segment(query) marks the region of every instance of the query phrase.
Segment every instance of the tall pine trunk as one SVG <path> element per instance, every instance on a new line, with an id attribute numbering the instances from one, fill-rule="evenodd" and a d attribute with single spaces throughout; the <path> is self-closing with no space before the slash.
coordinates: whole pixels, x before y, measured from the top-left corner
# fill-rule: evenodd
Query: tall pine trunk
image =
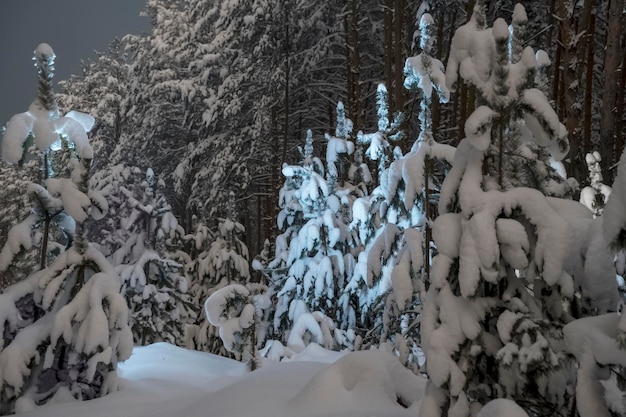
<path id="1" fill-rule="evenodd" d="M 614 176 L 609 170 L 615 161 L 619 156 L 615 154 L 615 113 L 617 101 L 618 70 L 620 58 L 620 37 L 621 31 L 622 15 L 624 4 L 624 0 L 610 0 L 608 12 L 608 27 L 605 52 L 603 76 L 604 86 L 602 96 L 602 101 L 600 125 L 600 140 L 601 142 L 600 151 L 602 158 L 604 178 L 611 182 Z"/>

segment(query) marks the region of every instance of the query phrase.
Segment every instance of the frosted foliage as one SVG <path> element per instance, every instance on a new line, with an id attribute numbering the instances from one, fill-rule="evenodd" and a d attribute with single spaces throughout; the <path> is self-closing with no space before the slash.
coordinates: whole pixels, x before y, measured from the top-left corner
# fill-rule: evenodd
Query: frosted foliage
<path id="1" fill-rule="evenodd" d="M 498 219 L 496 222 L 496 233 L 500 246 L 500 250 L 504 259 L 515 269 L 525 269 L 528 265 L 528 253 L 530 249 L 530 245 L 528 240 L 528 236 L 522 224 L 515 220 L 507 219 Z"/>
<path id="2" fill-rule="evenodd" d="M 120 276 L 122 291 L 130 307 L 130 320 L 136 344 L 144 344 L 164 340 L 173 343 L 181 343 L 183 322 L 195 316 L 188 291 L 190 284 L 183 268 L 192 261 L 176 249 L 186 235 L 171 212 L 171 208 L 162 193 L 159 182 L 153 170 L 119 165 L 111 168 L 110 172 L 98 180 L 98 186 L 109 194 L 112 201 L 110 211 L 116 214 L 115 221 L 109 221 L 102 233 L 104 246 L 110 254 Z"/>
<path id="3" fill-rule="evenodd" d="M 423 53 L 413 57 L 406 59 L 404 71 L 406 75 L 404 84 L 405 88 L 411 88 L 416 87 L 423 91 L 424 96 L 430 97 L 433 93 L 433 89 L 438 95 L 441 102 L 445 103 L 449 101 L 450 96 L 450 92 L 446 84 L 446 81 L 443 64 L 435 58 L 427 57 Z"/>
<path id="4" fill-rule="evenodd" d="M 334 348 L 334 341 L 330 331 L 334 329 L 334 323 L 326 316 L 318 312 L 314 313 L 304 312 L 296 316 L 287 341 L 287 346 L 297 352 L 302 351 L 307 344 L 305 338 L 327 348 Z"/>
<path id="5" fill-rule="evenodd" d="M 413 295 L 414 289 L 411 277 L 411 270 L 421 270 L 424 256 L 422 250 L 423 241 L 421 230 L 410 228 L 404 231 L 403 242 L 404 244 L 398 256 L 393 269 L 391 278 L 393 291 L 398 308 L 402 310 L 406 308 Z"/>
<path id="6" fill-rule="evenodd" d="M 500 115 L 487 106 L 479 106 L 468 118 L 465 125 L 465 130 L 468 136 L 467 137 L 473 147 L 481 151 L 486 151 L 491 142 L 491 127 L 493 120 Z"/>
<path id="7" fill-rule="evenodd" d="M 603 214 L 604 223 L 603 224 L 604 235 L 607 242 L 612 247 L 616 249 L 622 249 L 626 248 L 625 230 L 626 220 L 626 158 L 623 153 L 618 166 L 618 170 L 611 195 L 606 204 Z"/>
<path id="8" fill-rule="evenodd" d="M 238 284 L 232 284 L 216 291 L 207 299 L 204 306 L 207 317 L 211 323 L 216 326 L 220 326 L 230 319 L 232 312 L 227 309 L 228 303 L 238 299 L 246 299 L 251 294 L 246 287 Z"/>
<path id="9" fill-rule="evenodd" d="M 2 141 L 2 155 L 3 159 L 10 163 L 16 163 L 22 159 L 23 153 L 23 144 L 32 130 L 34 119 L 29 113 L 20 113 L 12 117 L 7 124 Z"/>
<path id="10" fill-rule="evenodd" d="M 437 243 L 438 250 L 449 258 L 453 259 L 459 257 L 459 250 L 462 232 L 461 222 L 462 218 L 461 214 L 455 213 L 446 213 L 441 215 L 435 220 L 433 228 L 433 238 Z"/>
<path id="11" fill-rule="evenodd" d="M 238 284 L 231 284 L 215 291 L 204 303 L 205 314 L 211 324 L 219 328 L 219 336 L 227 351 L 237 353 L 245 360 L 253 361 L 256 353 L 256 340 L 263 339 L 262 334 L 264 330 L 260 327 L 260 320 L 265 314 L 265 310 L 271 308 L 271 302 L 265 293 L 266 287 L 257 285 L 254 290 L 255 294 L 251 293 L 251 288 Z"/>
<path id="12" fill-rule="evenodd" d="M 584 260 L 582 271 L 574 270 L 574 278 L 576 286 L 580 288 L 588 300 L 589 306 L 601 313 L 616 311 L 620 299 L 615 276 L 614 255 L 608 248 L 604 230 L 604 222 L 611 219 L 604 214 L 602 217 L 587 222 L 588 225 L 584 231 L 583 238 L 577 242 L 580 246 L 580 255 Z"/>
<path id="13" fill-rule="evenodd" d="M 91 248 L 81 254 L 72 249 L 58 257 L 51 266 L 33 275 L 26 280 L 6 289 L 2 297 L 7 306 L 3 310 L 2 321 L 18 332 L 14 335 L 5 333 L 4 348 L 0 354 L 0 383 L 3 387 L 3 401 L 7 407 L 21 396 L 20 401 L 38 401 L 47 397 L 48 372 L 59 373 L 58 362 L 63 360 L 63 367 L 69 371 L 69 377 L 60 377 L 54 390 L 66 387 L 76 398 L 87 399 L 108 393 L 108 389 L 115 387 L 114 378 L 117 363 L 130 357 L 133 345 L 131 332 L 128 326 L 128 309 L 125 301 L 119 293 L 119 283 L 112 267 L 102 254 Z M 33 307 L 41 316 L 36 322 L 24 309 L 24 297 L 30 295 L 35 303 Z M 67 288 L 73 288 L 79 278 L 78 265 L 88 265 L 84 272 L 85 283 L 76 287 L 76 294 L 70 299 Z M 110 380 L 109 388 L 103 386 L 100 391 L 96 376 Z M 42 357 L 37 353 L 38 349 L 46 352 Z M 59 350 L 59 346 L 63 346 L 64 356 Z M 38 384 L 36 389 L 31 383 Z"/>
<path id="14" fill-rule="evenodd" d="M 45 152 L 54 144 L 59 141 L 60 135 L 65 136 L 70 142 L 74 144 L 78 155 L 82 158 L 93 159 L 93 153 L 87 137 L 87 133 L 93 125 L 93 118 L 83 113 L 71 111 L 67 116 L 54 119 L 40 117 L 30 112 L 23 113 L 13 116 L 8 123 L 2 142 L 2 156 L 7 162 L 16 163 L 20 161 L 24 154 L 23 144 L 29 135 L 33 136 L 36 147 L 40 150 Z"/>
<path id="15" fill-rule="evenodd" d="M 474 12 L 471 17 L 470 21 L 456 30 L 452 40 L 451 48 L 446 70 L 446 82 L 449 89 L 453 91 L 459 75 L 459 68 L 463 74 L 463 78 L 468 79 L 477 84 L 481 84 L 487 81 L 491 72 L 491 56 L 495 49 L 493 38 L 489 29 L 485 30 L 478 21 L 479 16 L 476 9 L 481 6 L 475 6 Z"/>
<path id="16" fill-rule="evenodd" d="M 276 256 L 269 264 L 270 268 L 277 268 L 273 271 L 277 303 L 273 319 L 273 331 L 291 349 L 300 350 L 313 341 L 334 346 L 349 346 L 355 336 L 345 331 L 349 323 L 354 323 L 353 308 L 346 300 L 342 291 L 356 264 L 351 248 L 356 242 L 356 232 L 349 231 L 353 202 L 362 197 L 360 188 L 353 186 L 350 182 L 356 166 L 351 166 L 347 157 L 354 153 L 354 144 L 346 138 L 351 129 L 340 104 L 337 110 L 337 137 L 327 135 L 327 179 L 317 158 L 307 157 L 298 165 L 283 165 L 282 173 L 287 178 L 281 191 L 280 204 L 283 209 L 278 222 L 285 232 L 277 239 Z M 362 219 L 367 220 L 367 209 L 363 207 Z M 341 185 L 338 176 L 341 171 Z"/>
<path id="17" fill-rule="evenodd" d="M 329 194 L 328 186 L 323 177 L 313 170 L 313 166 L 308 166 L 302 167 L 285 165 L 282 170 L 284 176 L 289 177 L 297 176 L 301 178 L 302 182 L 299 188 L 294 192 L 294 196 L 298 201 L 303 211 L 305 216 L 312 216 L 319 210 L 324 208 L 326 200 Z"/>
<path id="18" fill-rule="evenodd" d="M 582 415 L 609 416 L 611 411 L 621 414 L 625 411 L 626 397 L 623 392 L 618 390 L 613 380 L 602 376 L 602 366 L 613 366 L 617 365 L 624 367 L 626 363 L 626 351 L 619 346 L 624 346 L 626 331 L 626 320 L 623 315 L 611 313 L 594 317 L 588 317 L 576 320 L 566 325 L 563 329 L 568 350 L 577 358 L 579 365 L 576 388 L 578 412 Z"/>
<path id="19" fill-rule="evenodd" d="M 33 227 L 39 219 L 35 214 L 29 216 L 23 221 L 13 226 L 9 231 L 7 237 L 7 242 L 0 252 L 0 271 L 5 271 L 12 263 L 14 258 L 22 249 L 27 250 L 31 249 L 34 243 Z"/>
<path id="20" fill-rule="evenodd" d="M 46 181 L 47 191 L 52 195 L 59 195 L 65 211 L 78 222 L 82 222 L 86 220 L 91 205 L 91 201 L 89 197 L 78 189 L 78 185 L 68 179 L 50 178 Z"/>

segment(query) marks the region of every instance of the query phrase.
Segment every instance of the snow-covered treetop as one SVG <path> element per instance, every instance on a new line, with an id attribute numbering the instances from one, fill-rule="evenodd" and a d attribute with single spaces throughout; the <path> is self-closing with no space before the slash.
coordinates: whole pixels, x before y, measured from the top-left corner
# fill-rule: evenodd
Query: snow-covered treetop
<path id="1" fill-rule="evenodd" d="M 346 117 L 345 110 L 343 103 L 339 101 L 336 108 L 337 114 L 337 123 L 335 135 L 338 138 L 347 139 L 352 132 L 353 128 L 353 124 L 351 120 Z"/>
<path id="2" fill-rule="evenodd" d="M 27 139 L 32 138 L 34 144 L 39 151 L 46 152 L 60 140 L 60 135 L 65 136 L 69 142 L 73 143 L 79 158 L 93 159 L 93 152 L 87 138 L 87 132 L 91 130 L 95 122 L 93 116 L 75 111 L 71 111 L 64 116 L 60 118 L 51 81 L 53 76 L 55 55 L 51 47 L 44 43 L 37 47 L 34 58 L 39 80 L 38 95 L 26 112 L 14 115 L 10 120 L 6 128 L 2 142 L 2 156 L 8 163 L 17 163 L 25 157 L 29 147 Z"/>
<path id="3" fill-rule="evenodd" d="M 515 24 L 525 23 L 529 20 L 528 19 L 526 11 L 524 7 L 521 3 L 517 3 L 514 8 L 513 14 L 512 17 L 512 22 Z"/>
<path id="4" fill-rule="evenodd" d="M 387 99 L 388 93 L 386 86 L 382 83 L 379 83 L 377 89 L 377 104 L 378 126 L 378 130 L 381 132 L 385 132 L 389 127 L 389 112 Z"/>
<path id="5" fill-rule="evenodd" d="M 434 20 L 432 16 L 428 13 L 424 13 L 421 17 L 419 22 L 420 38 L 420 47 L 425 54 L 432 55 L 434 48 L 434 43 L 435 39 L 432 35 L 434 30 Z"/>
<path id="6" fill-rule="evenodd" d="M 54 61 L 56 56 L 53 50 L 49 44 L 45 43 L 40 43 L 37 47 L 34 52 L 33 60 L 37 61 L 35 65 L 39 68 L 46 66 L 50 68 L 53 72 L 54 68 Z"/>
<path id="7" fill-rule="evenodd" d="M 430 98 L 434 89 L 437 93 L 442 104 L 448 102 L 450 97 L 450 92 L 446 82 L 446 77 L 444 74 L 444 67 L 441 61 L 431 56 L 434 46 L 433 27 L 433 19 L 430 14 L 426 13 L 421 17 L 420 24 L 420 46 L 423 50 L 420 54 L 414 57 L 409 57 L 406 61 L 404 71 L 406 77 L 404 84 L 405 88 L 410 89 L 422 89 L 424 96 Z"/>
<path id="8" fill-rule="evenodd" d="M 302 165 L 311 165 L 315 163 L 313 159 L 313 136 L 312 132 L 309 128 L 306 133 L 305 143 L 304 148 L 298 145 L 298 149 L 303 158 Z"/>

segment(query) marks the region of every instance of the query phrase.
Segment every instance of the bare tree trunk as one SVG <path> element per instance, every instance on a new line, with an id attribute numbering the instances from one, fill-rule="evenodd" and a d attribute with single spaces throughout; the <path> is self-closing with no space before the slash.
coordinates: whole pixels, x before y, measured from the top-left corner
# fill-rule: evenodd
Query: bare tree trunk
<path id="1" fill-rule="evenodd" d="M 559 101 L 564 104 L 561 109 L 564 115 L 570 146 L 568 173 L 576 178 L 583 178 L 587 170 L 582 146 L 581 131 L 582 107 L 579 102 L 577 93 L 580 88 L 579 83 L 582 65 L 579 60 L 577 66 L 577 57 L 584 52 L 584 48 L 577 49 L 578 44 L 574 40 L 576 36 L 574 25 L 575 17 L 573 0 L 560 0 L 558 13 L 560 20 L 560 37 L 562 44 L 562 61 L 560 66 L 562 87 Z"/>
<path id="2" fill-rule="evenodd" d="M 279 188 L 278 183 L 280 176 L 281 165 L 278 160 L 278 152 L 279 146 L 277 112 L 275 108 L 272 108 L 271 115 L 272 147 L 272 160 L 270 178 L 270 196 L 266 197 L 266 212 L 267 220 L 265 223 L 265 237 L 268 238 L 273 235 L 274 228 L 276 227 L 276 205 L 278 201 L 278 192 Z"/>
<path id="3" fill-rule="evenodd" d="M 576 164 L 576 168 L 570 173 L 576 178 L 582 178 L 582 175 L 586 175 L 587 169 L 585 158 L 586 154 L 591 151 L 590 142 L 590 135 L 586 137 L 587 125 L 587 120 L 591 121 L 591 110 L 587 108 L 587 88 L 592 89 L 593 83 L 590 84 L 586 78 L 584 89 L 579 87 L 577 97 L 577 110 L 576 112 L 579 116 L 577 122 L 576 142 L 574 145 L 570 140 L 570 149 L 573 149 L 575 145 L 577 150 L 577 155 L 569 155 L 572 162 Z M 582 8 L 577 14 L 578 19 L 577 24 L 577 33 L 585 33 L 576 52 L 578 65 L 576 69 L 576 79 L 579 84 L 582 84 L 584 69 L 588 72 L 589 68 L 593 69 L 593 37 L 595 26 L 595 16 L 592 12 L 597 0 L 585 0 Z M 591 58 L 589 59 L 589 52 L 591 49 Z M 585 62 L 586 68 L 583 67 Z"/>
<path id="4" fill-rule="evenodd" d="M 425 277 L 424 281 L 426 290 L 428 290 L 430 283 L 430 242 L 432 239 L 432 231 L 429 224 L 429 221 L 433 220 L 431 203 L 430 202 L 430 186 L 429 181 L 432 168 L 432 163 L 430 157 L 426 156 L 424 163 L 424 186 L 425 194 L 424 198 L 426 221 L 424 224 L 425 231 L 424 254 L 424 271 Z M 436 102 L 439 100 L 433 100 Z"/>
<path id="5" fill-rule="evenodd" d="M 394 0 L 394 15 L 393 19 L 394 35 L 394 69 L 395 106 L 394 111 L 402 111 L 404 106 L 405 98 L 403 83 L 404 85 L 404 76 L 403 72 L 404 66 L 404 62 L 406 58 L 404 44 L 404 16 L 405 0 Z"/>
<path id="6" fill-rule="evenodd" d="M 348 45 L 348 57 L 347 61 L 348 65 L 348 106 L 355 129 L 357 131 L 360 127 L 362 112 L 361 99 L 360 78 L 361 70 L 359 36 L 358 27 L 359 15 L 359 8 L 360 0 L 350 0 L 349 5 L 349 10 L 346 16 L 346 26 Z"/>
<path id="7" fill-rule="evenodd" d="M 284 97 L 284 102 L 283 107 L 284 115 L 283 144 L 281 164 L 286 162 L 286 157 L 289 140 L 289 134 L 290 130 L 289 127 L 290 117 L 289 119 L 290 107 L 289 103 L 290 95 L 290 91 L 289 87 L 290 83 L 290 50 L 289 45 L 290 41 L 289 22 L 288 17 L 289 13 L 286 9 L 284 20 L 285 37 L 284 40 L 284 52 L 285 74 Z"/>
<path id="8" fill-rule="evenodd" d="M 392 87 L 393 81 L 393 0 L 383 0 L 383 31 L 384 71 L 384 76 L 385 82 L 388 92 L 388 104 L 392 115 L 395 108 L 395 92 Z"/>
<path id="9" fill-rule="evenodd" d="M 593 38 L 595 31 L 595 24 L 596 20 L 595 15 L 592 15 L 589 21 L 589 32 L 590 36 L 588 37 L 587 50 L 585 85 L 584 117 L 583 136 L 583 149 L 585 155 L 592 151 L 591 139 L 592 121 L 593 85 L 594 65 L 594 55 Z"/>
<path id="10" fill-rule="evenodd" d="M 554 106 L 555 110 L 561 119 L 561 110 L 563 110 L 559 108 L 559 97 L 561 82 L 561 73 L 563 49 L 563 41 L 560 35 L 559 36 L 557 42 L 554 63 L 554 76 L 553 85 L 552 98 L 554 102 Z M 553 0 L 552 7 L 552 16 L 556 16 L 557 10 L 557 2 L 562 0 Z"/>
<path id="11" fill-rule="evenodd" d="M 621 74 L 619 88 L 617 89 L 616 110 L 615 135 L 616 139 L 614 157 L 616 162 L 620 160 L 624 147 L 623 123 L 625 102 L 626 80 L 626 54 L 623 49 L 626 48 L 626 34 L 622 34 L 622 47 L 619 49 L 622 56 L 621 70 Z M 623 21 L 626 19 L 626 13 L 622 17 L 622 31 L 626 26 Z"/>
<path id="12" fill-rule="evenodd" d="M 624 0 L 609 0 L 608 25 L 604 63 L 603 77 L 604 83 L 600 125 L 600 138 L 601 144 L 600 151 L 602 158 L 603 168 L 605 172 L 604 178 L 611 182 L 614 176 L 608 169 L 611 167 L 615 160 L 615 109 L 617 102 L 618 69 L 620 54 L 620 39 L 623 6 Z"/>

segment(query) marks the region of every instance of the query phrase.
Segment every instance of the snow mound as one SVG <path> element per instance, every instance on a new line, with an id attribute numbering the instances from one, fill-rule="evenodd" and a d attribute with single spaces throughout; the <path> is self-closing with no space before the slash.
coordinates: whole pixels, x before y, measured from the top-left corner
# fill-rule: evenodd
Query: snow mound
<path id="1" fill-rule="evenodd" d="M 367 404 L 374 405 L 382 410 L 390 410 L 394 407 L 401 411 L 403 407 L 418 410 L 426 385 L 426 381 L 418 377 L 402 366 L 398 359 L 390 353 L 380 350 L 352 352 L 346 355 L 314 376 L 300 392 L 289 401 L 288 407 L 293 409 L 293 415 L 298 415 L 298 410 L 307 410 L 315 407 L 319 416 L 334 415 L 339 411 L 343 411 L 350 404 Z M 376 410 L 368 409 L 369 414 Z"/>
<path id="2" fill-rule="evenodd" d="M 263 361 L 262 368 L 253 372 L 247 372 L 244 363 L 211 354 L 185 349 L 166 343 L 156 343 L 145 347 L 135 347 L 130 358 L 119 365 L 120 390 L 104 397 L 82 402 L 60 398 L 28 412 L 20 413 L 20 417 L 76 417 L 80 416 L 99 417 L 121 416 L 128 417 L 170 417 L 174 416 L 195 417 L 302 417 L 355 417 L 372 416 L 397 417 L 415 417 L 426 382 L 406 370 L 392 354 L 380 351 L 367 351 L 347 354 L 333 364 L 334 359 L 345 354 L 310 345 L 303 352 L 292 356 L 288 362 Z M 413 404 L 408 410 L 398 404 L 396 398 L 402 398 L 406 404 Z M 329 390 L 322 389 L 327 383 Z"/>
<path id="3" fill-rule="evenodd" d="M 528 415 L 518 404 L 511 400 L 507 399 L 497 399 L 492 401 L 485 405 L 478 414 L 477 417 L 528 417 Z"/>

